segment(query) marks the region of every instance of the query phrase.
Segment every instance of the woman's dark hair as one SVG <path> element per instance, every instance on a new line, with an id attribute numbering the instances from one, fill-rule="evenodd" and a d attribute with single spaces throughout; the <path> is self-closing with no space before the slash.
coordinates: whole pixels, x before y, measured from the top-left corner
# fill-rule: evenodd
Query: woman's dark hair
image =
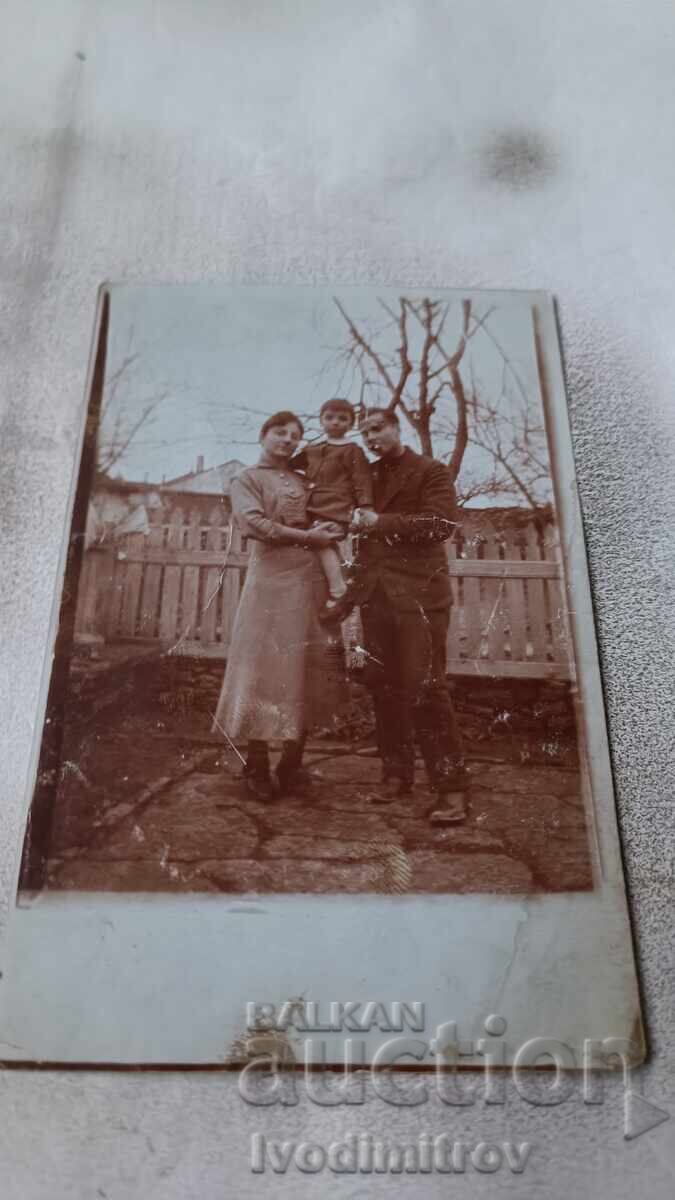
<path id="1" fill-rule="evenodd" d="M 353 427 L 356 417 L 355 409 L 349 401 L 343 398 L 332 398 L 324 403 L 321 407 L 319 415 L 321 418 L 327 410 L 331 410 L 343 412 L 347 414 L 351 420 L 351 426 Z"/>
<path id="2" fill-rule="evenodd" d="M 304 437 L 304 427 L 302 422 L 298 416 L 289 410 L 283 410 L 273 414 L 265 420 L 260 430 L 259 437 L 261 440 L 271 428 L 292 423 L 296 424 L 300 431 L 300 435 Z"/>

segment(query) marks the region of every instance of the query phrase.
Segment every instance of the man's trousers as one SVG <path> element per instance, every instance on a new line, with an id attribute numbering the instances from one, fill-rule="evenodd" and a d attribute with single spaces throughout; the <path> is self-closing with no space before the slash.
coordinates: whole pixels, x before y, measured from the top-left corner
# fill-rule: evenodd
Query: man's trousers
<path id="1" fill-rule="evenodd" d="M 360 608 L 367 658 L 367 679 L 373 694 L 377 728 L 377 738 L 384 776 L 412 783 L 414 776 L 416 741 L 420 748 L 432 785 L 464 764 L 460 733 L 446 680 L 446 659 L 450 609 L 403 611 L 394 608 L 383 589 L 379 585 L 372 595 Z"/>

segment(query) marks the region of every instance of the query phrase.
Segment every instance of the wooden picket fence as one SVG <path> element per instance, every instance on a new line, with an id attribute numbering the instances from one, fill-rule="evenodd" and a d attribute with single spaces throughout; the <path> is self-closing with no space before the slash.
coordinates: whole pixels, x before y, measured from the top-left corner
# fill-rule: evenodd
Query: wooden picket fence
<path id="1" fill-rule="evenodd" d="M 493 509 L 489 516 L 479 510 L 463 510 L 460 534 L 447 545 L 454 603 L 448 643 L 448 669 L 451 674 L 469 673 L 496 676 L 570 678 L 574 675 L 573 653 L 564 600 L 561 559 L 557 528 L 552 519 L 545 521 L 521 515 L 501 519 Z"/>
<path id="2" fill-rule="evenodd" d="M 248 558 L 244 543 L 221 503 L 205 516 L 202 505 L 190 509 L 174 508 L 167 521 L 160 509 L 149 512 L 149 533 L 130 533 L 116 540 L 106 569 L 96 569 L 96 588 L 107 593 L 103 604 L 85 600 L 89 580 L 84 576 L 81 584 L 83 625 L 93 610 L 97 626 L 106 641 L 159 642 L 164 649 L 180 649 L 183 653 L 225 657 Z M 83 632 L 94 632 L 87 623 Z M 97 552 L 90 549 L 84 559 Z"/>
<path id="3" fill-rule="evenodd" d="M 159 510 L 149 513 L 149 532 L 129 534 L 86 552 L 78 597 L 76 636 L 114 642 L 153 643 L 168 651 L 225 658 L 248 559 L 247 547 L 221 502 L 205 513 L 204 505 L 175 509 L 167 516 Z M 455 674 L 571 678 L 573 660 L 562 595 L 560 556 L 555 525 L 521 517 L 510 523 L 496 515 L 464 510 L 460 534 L 447 546 L 454 601 L 448 644 L 448 672 Z M 352 643 L 358 639 L 358 624 L 351 622 L 346 634 Z"/>

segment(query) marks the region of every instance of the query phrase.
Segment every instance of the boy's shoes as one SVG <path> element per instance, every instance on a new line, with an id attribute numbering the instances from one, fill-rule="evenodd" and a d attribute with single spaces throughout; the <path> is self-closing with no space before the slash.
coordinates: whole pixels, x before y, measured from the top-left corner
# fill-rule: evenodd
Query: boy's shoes
<path id="1" fill-rule="evenodd" d="M 322 607 L 319 612 L 319 620 L 323 623 L 342 623 L 351 613 L 355 606 L 354 602 L 347 593 L 340 597 L 335 599 L 329 599 Z"/>

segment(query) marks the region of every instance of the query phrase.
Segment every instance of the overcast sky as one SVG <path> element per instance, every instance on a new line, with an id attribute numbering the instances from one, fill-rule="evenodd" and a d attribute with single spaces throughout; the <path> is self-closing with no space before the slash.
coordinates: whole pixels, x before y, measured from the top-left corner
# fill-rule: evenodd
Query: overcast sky
<path id="1" fill-rule="evenodd" d="M 102 442 L 109 440 L 115 420 L 127 432 L 149 404 L 159 401 L 112 471 L 126 478 L 157 481 L 191 472 L 201 454 L 207 467 L 235 458 L 247 464 L 255 462 L 259 452 L 257 434 L 265 415 L 285 407 L 301 414 L 316 413 L 326 399 L 336 394 L 358 403 L 362 378 L 339 361 L 336 353 L 347 345 L 347 328 L 332 298 L 336 295 L 360 328 L 378 333 L 376 344 L 384 356 L 394 356 L 399 339 L 379 301 L 396 306 L 401 294 L 416 300 L 426 296 L 452 301 L 444 333 L 445 349 L 454 349 L 461 325 L 461 298 L 466 293 L 392 288 L 336 288 L 196 285 L 122 286 L 112 288 L 107 379 L 114 377 L 127 358 L 133 359 L 120 374 L 102 433 Z M 539 406 L 539 390 L 533 341 L 530 302 L 527 293 L 471 293 L 474 314 L 479 317 L 492 309 L 487 325 L 493 337 L 480 331 L 471 339 L 462 370 L 467 381 L 471 370 L 483 393 L 498 396 L 504 371 L 505 350 L 523 389 Z M 459 482 L 481 477 L 491 467 L 482 451 L 468 446 Z M 442 420 L 452 419 L 454 403 L 448 391 L 439 409 Z M 437 434 L 433 449 L 440 458 L 448 455 L 453 446 Z M 366 390 L 367 403 L 386 402 L 386 394 L 370 384 Z M 413 432 L 403 424 L 406 441 L 420 449 Z M 518 503 L 517 497 L 504 497 L 499 503 Z"/>

